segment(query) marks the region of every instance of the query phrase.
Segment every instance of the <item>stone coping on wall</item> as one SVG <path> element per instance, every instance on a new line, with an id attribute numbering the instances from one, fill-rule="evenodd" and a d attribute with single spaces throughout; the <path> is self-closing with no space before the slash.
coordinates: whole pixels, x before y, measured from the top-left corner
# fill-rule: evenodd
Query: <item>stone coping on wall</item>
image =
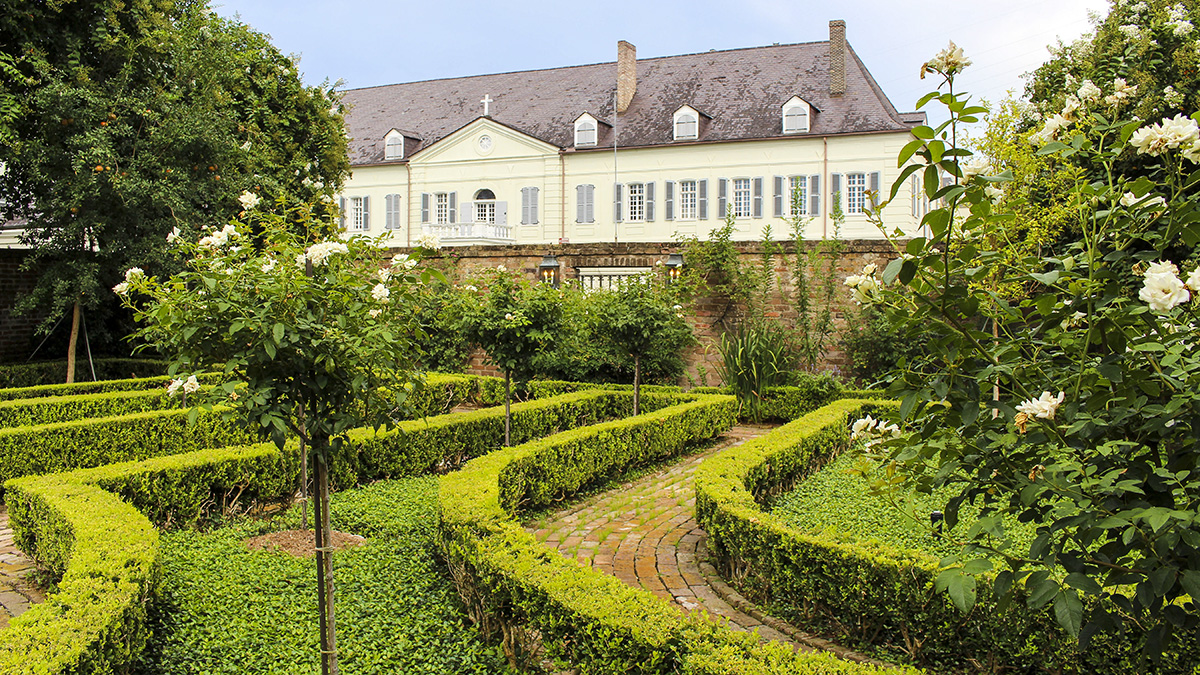
<path id="1" fill-rule="evenodd" d="M 659 257 L 668 253 L 679 253 L 685 246 L 679 242 L 591 242 L 588 243 L 445 246 L 439 250 L 443 257 L 464 259 L 505 257 L 514 258 L 525 258 L 540 257 L 549 253 L 561 258 L 588 258 L 589 262 L 598 258 L 621 258 L 635 256 Z M 842 241 L 844 254 L 861 254 L 872 253 L 890 256 L 896 254 L 891 242 L 881 239 L 848 239 Z M 757 241 L 732 242 L 741 254 L 756 255 L 764 252 L 763 242 Z M 792 239 L 772 242 L 786 254 L 795 252 L 795 243 Z M 413 249 L 402 247 L 395 247 L 389 250 L 393 253 L 404 253 Z M 810 247 L 822 240 L 807 239 L 802 242 Z M 896 244 L 903 247 L 905 240 L 897 240 Z"/>

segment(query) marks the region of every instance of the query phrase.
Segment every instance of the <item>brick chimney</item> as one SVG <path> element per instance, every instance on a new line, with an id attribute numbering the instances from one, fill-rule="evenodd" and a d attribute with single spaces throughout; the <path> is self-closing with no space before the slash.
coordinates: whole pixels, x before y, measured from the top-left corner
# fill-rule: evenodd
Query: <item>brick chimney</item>
<path id="1" fill-rule="evenodd" d="M 636 47 L 627 41 L 621 40 L 618 44 L 617 75 L 617 113 L 624 113 L 628 108 L 636 92 L 637 81 L 636 66 Z"/>
<path id="2" fill-rule="evenodd" d="M 830 95 L 843 95 L 846 90 L 846 53 L 845 20 L 830 20 L 829 25 L 829 61 Z"/>

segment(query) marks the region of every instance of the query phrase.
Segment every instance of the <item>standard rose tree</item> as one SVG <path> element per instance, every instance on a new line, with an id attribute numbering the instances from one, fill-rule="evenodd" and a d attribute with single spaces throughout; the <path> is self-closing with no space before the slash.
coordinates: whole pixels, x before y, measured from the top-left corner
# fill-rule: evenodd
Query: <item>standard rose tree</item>
<path id="1" fill-rule="evenodd" d="M 314 217 L 314 210 L 306 205 L 283 208 L 280 213 L 263 213 L 255 196 L 243 194 L 241 219 L 207 231 L 194 243 L 174 232 L 170 242 L 184 260 L 184 271 L 162 281 L 134 267 L 114 289 L 143 325 L 134 337 L 173 359 L 170 371 L 180 375 L 168 388 L 172 394 L 182 390 L 206 409 L 218 404 L 237 407 L 254 427 L 267 430 L 281 448 L 290 434 L 303 441 L 316 468 L 317 559 L 322 617 L 322 670 L 336 673 L 336 642 L 333 627 L 332 567 L 329 552 L 328 467 L 348 430 L 365 425 L 385 426 L 416 381 L 414 337 L 418 330 L 412 311 L 415 259 L 400 255 L 387 266 L 380 266 L 378 245 L 365 238 L 318 240 L 332 230 L 332 222 Z M 224 372 L 229 381 L 207 390 L 199 387 L 196 372 Z"/>

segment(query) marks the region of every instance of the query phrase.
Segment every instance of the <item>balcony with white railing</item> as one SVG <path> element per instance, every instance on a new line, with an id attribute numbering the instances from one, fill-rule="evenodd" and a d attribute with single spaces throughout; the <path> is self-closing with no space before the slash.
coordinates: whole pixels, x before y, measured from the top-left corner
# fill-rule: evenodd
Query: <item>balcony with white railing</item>
<path id="1" fill-rule="evenodd" d="M 436 235 L 443 246 L 454 246 L 510 244 L 514 242 L 512 229 L 507 223 L 507 203 L 489 200 L 479 200 L 474 202 L 467 202 L 458 209 L 459 222 L 449 223 L 427 223 L 422 225 L 423 233 Z"/>

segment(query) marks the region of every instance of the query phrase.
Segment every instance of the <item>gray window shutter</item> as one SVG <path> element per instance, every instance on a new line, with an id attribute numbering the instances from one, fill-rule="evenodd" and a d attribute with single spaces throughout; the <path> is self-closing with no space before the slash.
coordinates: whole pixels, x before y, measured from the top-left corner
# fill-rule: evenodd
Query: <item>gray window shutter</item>
<path id="1" fill-rule="evenodd" d="M 698 215 L 700 220 L 708 220 L 708 214 L 707 181 L 707 179 L 698 180 L 698 187 L 697 191 L 698 197 Z"/>
<path id="2" fill-rule="evenodd" d="M 449 218 L 448 216 L 449 223 L 457 223 L 457 192 L 450 192 L 448 197 L 449 207 Z"/>
<path id="3" fill-rule="evenodd" d="M 820 199 L 821 195 L 820 182 L 820 175 L 810 175 L 808 182 L 809 216 L 816 217 L 821 215 L 821 204 Z"/>
<path id="4" fill-rule="evenodd" d="M 879 194 L 881 178 L 880 172 L 873 172 L 869 174 L 868 181 L 868 188 L 872 193 L 869 199 L 869 201 L 873 209 L 879 204 Z"/>
<path id="5" fill-rule="evenodd" d="M 672 181 L 665 181 L 664 183 L 665 189 L 664 190 L 665 220 L 670 221 L 674 219 L 674 203 L 673 205 L 675 183 Z"/>
<path id="6" fill-rule="evenodd" d="M 577 206 L 576 223 L 582 223 L 587 222 L 586 218 L 585 185 L 577 185 L 576 188 Z"/>
<path id="7" fill-rule="evenodd" d="M 727 200 L 727 186 L 728 180 L 724 178 L 720 178 L 718 181 L 718 201 L 717 210 L 719 219 L 724 219 L 727 214 L 727 208 L 726 204 Z"/>
<path id="8" fill-rule="evenodd" d="M 476 214 L 473 201 L 464 201 L 459 205 L 460 223 L 465 224 L 474 223 Z"/>
<path id="9" fill-rule="evenodd" d="M 595 223 L 595 212 L 594 195 L 595 185 L 589 184 L 584 186 L 585 188 L 585 201 L 586 205 L 585 218 L 585 222 L 590 223 Z"/>
<path id="10" fill-rule="evenodd" d="M 774 176 L 774 217 L 782 217 L 784 213 L 784 190 L 785 178 L 781 176 Z"/>
<path id="11" fill-rule="evenodd" d="M 539 187 L 531 187 L 530 189 L 531 213 L 531 220 L 532 224 L 539 224 L 539 216 L 538 212 L 539 204 Z"/>
<path id="12" fill-rule="evenodd" d="M 521 224 L 530 224 L 530 211 L 529 188 L 527 187 L 521 189 Z"/>
<path id="13" fill-rule="evenodd" d="M 757 177 L 752 180 L 752 213 L 754 218 L 761 218 L 763 215 L 763 177 Z"/>
<path id="14" fill-rule="evenodd" d="M 910 179 L 911 205 L 911 217 L 916 218 L 922 216 L 919 199 L 919 185 L 917 176 L 913 175 Z"/>
<path id="15" fill-rule="evenodd" d="M 430 209 L 431 193 L 421 193 L 421 223 L 430 223 Z"/>
<path id="16" fill-rule="evenodd" d="M 370 230 L 370 207 L 369 196 L 363 196 L 363 230 Z"/>
<path id="17" fill-rule="evenodd" d="M 495 225 L 507 225 L 507 202 L 495 202 Z"/>
<path id="18" fill-rule="evenodd" d="M 389 194 L 385 196 L 385 229 L 388 230 L 398 229 L 399 225 L 399 194 Z"/>
<path id="19" fill-rule="evenodd" d="M 655 182 L 647 182 L 644 187 L 645 193 L 645 198 L 644 221 L 649 222 L 654 221 L 655 215 Z"/>
<path id="20" fill-rule="evenodd" d="M 346 220 L 345 216 L 346 212 L 346 201 L 344 197 L 340 197 L 339 202 L 340 213 L 339 224 L 341 229 L 344 230 L 346 229 Z"/>
<path id="21" fill-rule="evenodd" d="M 831 197 L 830 208 L 838 207 L 844 210 L 844 206 L 845 202 L 844 197 L 841 193 L 842 191 L 842 174 L 838 173 L 833 173 L 829 176 L 831 181 L 830 188 L 830 195 Z"/>
<path id="22" fill-rule="evenodd" d="M 622 184 L 616 183 L 614 186 L 614 222 L 622 222 Z"/>

